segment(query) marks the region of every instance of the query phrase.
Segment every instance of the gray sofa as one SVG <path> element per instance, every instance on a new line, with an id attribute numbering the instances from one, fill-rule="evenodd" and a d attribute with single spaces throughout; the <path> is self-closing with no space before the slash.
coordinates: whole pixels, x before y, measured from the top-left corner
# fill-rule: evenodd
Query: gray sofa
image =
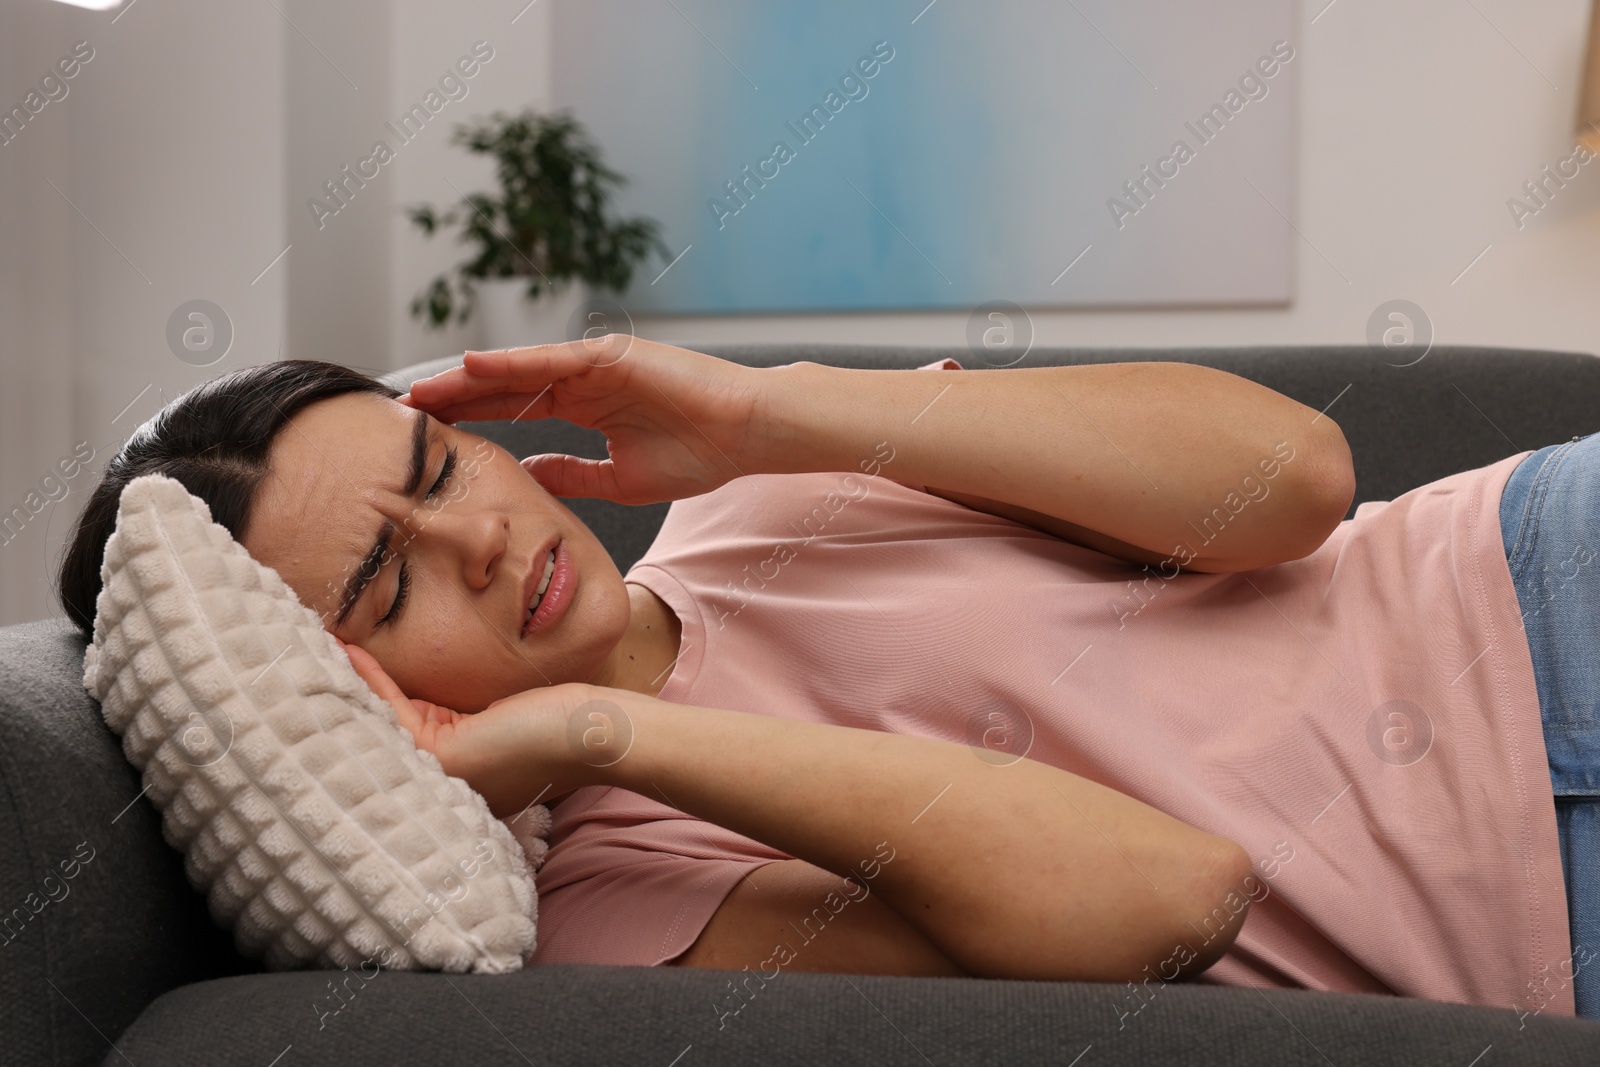
<path id="1" fill-rule="evenodd" d="M 792 974 L 744 983 L 746 1005 L 719 1025 L 719 1005 L 730 1004 L 732 972 L 574 965 L 536 968 L 496 977 L 384 972 L 367 981 L 349 972 L 266 973 L 236 953 L 184 876 L 181 858 L 162 839 L 158 815 L 80 683 L 83 641 L 59 619 L 0 629 L 0 921 L 0 1063 L 272 1065 L 375 1063 L 644 1064 L 982 1063 L 1307 1065 L 1387 1063 L 1600 1064 L 1600 1022 L 1377 996 L 1173 985 L 1134 1015 L 1130 988 L 1097 984 Z M 1337 419 L 1352 446 L 1358 480 L 1356 502 L 1387 499 L 1432 479 L 1600 429 L 1600 359 L 1584 354 L 1441 347 L 1411 366 L 1393 366 L 1368 347 L 1197 349 L 1193 350 L 1037 349 L 1016 366 L 1174 359 L 1220 367 L 1268 385 Z M 700 350 L 760 366 L 807 360 L 853 366 L 909 368 L 948 355 L 975 369 L 987 361 L 966 349 L 707 345 Z M 570 504 L 608 546 L 624 571 L 646 550 L 668 506 L 628 508 L 591 500 Z M 559 449 L 603 458 L 603 437 L 562 423 L 473 425 L 518 454 Z"/>

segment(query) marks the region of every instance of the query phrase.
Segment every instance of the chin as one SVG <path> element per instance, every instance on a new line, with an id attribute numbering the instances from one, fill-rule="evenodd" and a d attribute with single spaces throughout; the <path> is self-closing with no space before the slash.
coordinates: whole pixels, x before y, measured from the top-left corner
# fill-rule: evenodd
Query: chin
<path id="1" fill-rule="evenodd" d="M 627 632 L 631 614 L 631 606 L 626 587 L 613 563 L 609 565 L 610 574 L 589 572 L 588 587 L 578 589 L 578 599 L 571 607 L 580 613 L 572 620 L 581 624 L 582 633 L 568 660 L 571 669 L 563 671 L 564 677 L 551 676 L 554 684 L 562 681 L 589 682 L 599 673 Z"/>

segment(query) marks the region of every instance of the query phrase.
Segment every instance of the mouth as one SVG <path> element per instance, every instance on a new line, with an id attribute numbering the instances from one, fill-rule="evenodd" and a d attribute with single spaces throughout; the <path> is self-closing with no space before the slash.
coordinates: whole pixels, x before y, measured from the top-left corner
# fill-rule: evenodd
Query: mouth
<path id="1" fill-rule="evenodd" d="M 571 601 L 576 582 L 576 570 L 564 541 L 558 538 L 553 544 L 548 545 L 536 556 L 523 585 L 523 609 L 520 636 L 525 638 L 548 629 L 558 621 Z"/>

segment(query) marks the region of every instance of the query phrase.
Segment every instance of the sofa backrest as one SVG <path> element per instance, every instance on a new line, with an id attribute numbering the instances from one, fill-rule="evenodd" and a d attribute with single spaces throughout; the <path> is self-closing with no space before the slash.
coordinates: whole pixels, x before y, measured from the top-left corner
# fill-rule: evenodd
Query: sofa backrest
<path id="1" fill-rule="evenodd" d="M 162 839 L 159 816 L 141 793 L 142 784 L 81 685 L 84 640 L 63 620 L 0 629 L 0 915 L 0 1028 L 7 1056 L 26 1063 L 95 1062 L 147 1003 L 168 989 L 200 979 L 257 969 L 232 951 L 231 937 L 212 923 L 204 899 L 187 885 L 181 857 Z M 1386 499 L 1436 478 L 1593 431 L 1600 408 L 1600 360 L 1589 355 L 1438 347 L 1412 366 L 1392 367 L 1370 348 L 1275 348 L 1183 350 L 1035 349 L 1015 366 L 1146 360 L 1185 361 L 1220 367 L 1269 386 L 1337 419 L 1352 446 L 1358 481 L 1357 501 Z M 705 345 L 698 350 L 763 367 L 802 360 L 856 367 L 911 368 L 948 356 L 973 369 L 986 363 L 968 350 L 801 345 L 761 346 Z M 601 501 L 570 501 L 625 570 L 647 549 L 669 505 L 627 508 Z M 604 458 L 604 437 L 565 423 L 469 424 L 520 456 L 544 450 Z M 395 375 L 408 383 L 418 370 Z"/>
<path id="2" fill-rule="evenodd" d="M 1362 502 L 1390 499 L 1427 482 L 1600 429 L 1600 358 L 1587 354 L 1492 348 L 1436 346 L 1419 359 L 1407 351 L 1357 346 L 1274 346 L 1190 349 L 1034 348 L 1023 356 L 989 356 L 963 347 L 931 348 L 810 344 L 758 345 L 705 344 L 685 347 L 751 366 L 772 366 L 801 361 L 860 368 L 911 369 L 949 356 L 968 369 L 1050 366 L 1111 362 L 1174 361 L 1214 366 L 1267 386 L 1333 418 L 1343 429 L 1353 455 L 1358 488 L 1350 512 Z M 623 573 L 648 549 L 670 505 L 631 508 L 604 501 L 570 500 L 564 503 L 595 531 Z M 564 452 L 590 458 L 606 458 L 604 435 L 555 420 L 462 424 L 520 457 L 541 452 Z M 456 356 L 408 367 L 389 376 L 401 388 L 460 361 Z"/>

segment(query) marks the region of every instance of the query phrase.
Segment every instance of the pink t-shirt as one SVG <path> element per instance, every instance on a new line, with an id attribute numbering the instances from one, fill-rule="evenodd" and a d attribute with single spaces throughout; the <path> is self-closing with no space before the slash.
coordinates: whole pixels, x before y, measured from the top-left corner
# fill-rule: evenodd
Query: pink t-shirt
<path id="1" fill-rule="evenodd" d="M 681 652 L 660 699 L 979 744 L 989 723 L 1033 733 L 1027 757 L 1085 776 L 1243 846 L 1255 860 L 1254 904 L 1234 947 L 1200 979 L 1221 984 L 1387 993 L 1572 1015 L 1571 984 L 1545 980 L 1572 958 L 1555 818 L 1532 665 L 1497 523 L 1500 491 L 1522 454 L 1363 506 L 1307 558 L 1246 573 L 1208 574 L 1134 565 L 895 481 L 892 458 L 878 474 L 753 475 L 673 505 L 652 548 L 626 575 L 667 602 L 682 622 Z M 587 786 L 555 806 L 548 858 L 538 876 L 541 929 L 531 961 L 655 965 L 686 951 L 742 876 L 789 855 L 628 790 Z M 1195 530 L 1194 547 L 1274 486 L 1264 468 Z"/>

